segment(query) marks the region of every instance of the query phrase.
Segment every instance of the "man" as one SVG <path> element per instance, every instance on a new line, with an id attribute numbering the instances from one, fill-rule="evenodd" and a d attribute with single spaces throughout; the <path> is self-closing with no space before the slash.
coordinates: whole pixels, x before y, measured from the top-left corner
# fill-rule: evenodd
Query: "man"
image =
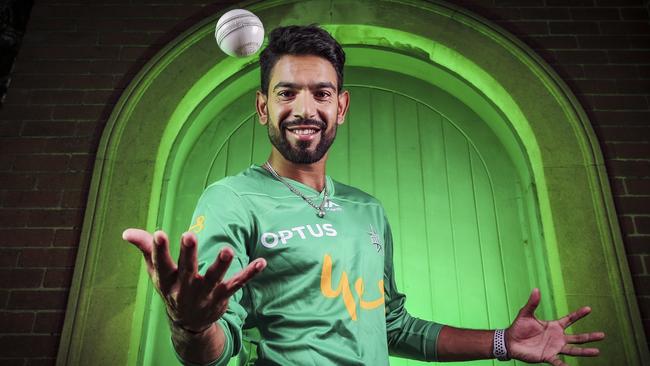
<path id="1" fill-rule="evenodd" d="M 242 349 L 243 329 L 257 328 L 260 338 L 251 340 L 257 347 L 258 364 L 353 365 L 387 365 L 389 353 L 415 359 L 446 361 L 497 358 L 565 365 L 558 355 L 596 356 L 599 349 L 571 347 L 572 343 L 584 343 L 604 339 L 602 332 L 565 335 L 564 329 L 590 312 L 586 306 L 558 320 L 547 322 L 535 319 L 534 312 L 540 300 L 540 292 L 535 289 L 513 323 L 506 330 L 478 330 L 460 329 L 411 317 L 404 307 L 405 296 L 397 291 L 392 266 L 392 238 L 390 228 L 380 203 L 368 194 L 334 181 L 325 174 L 328 151 L 336 135 L 337 126 L 343 123 L 349 104 L 349 93 L 342 89 L 345 56 L 339 44 L 325 31 L 315 26 L 276 28 L 269 36 L 269 46 L 260 54 L 261 90 L 257 92 L 256 107 L 260 122 L 266 125 L 273 147 L 268 161 L 261 166 L 252 166 L 236 176 L 226 178 L 209 186 L 199 200 L 190 230 L 181 237 L 181 251 L 177 266 L 170 256 L 168 238 L 162 231 L 151 234 L 141 230 L 127 229 L 122 236 L 143 252 L 149 273 L 167 308 L 175 351 L 185 364 L 223 365 Z"/>

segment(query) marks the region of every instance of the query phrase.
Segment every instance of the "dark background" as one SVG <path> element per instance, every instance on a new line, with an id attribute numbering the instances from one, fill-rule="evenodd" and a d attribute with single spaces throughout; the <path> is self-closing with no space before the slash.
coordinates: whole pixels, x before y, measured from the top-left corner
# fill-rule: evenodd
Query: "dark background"
<path id="1" fill-rule="evenodd" d="M 195 0 L 112 0 L 108 1 L 52 0 L 30 1 L 0 1 L 0 89 L 0 95 L 7 93 L 0 111 L 0 365 L 54 365 L 71 280 L 95 154 L 102 131 L 114 105 L 135 74 L 163 45 L 198 21 L 235 3 L 231 1 L 210 2 Z M 591 120 L 605 158 L 638 301 L 647 335 L 650 328 L 650 36 L 649 0 L 468 0 L 452 2 L 493 21 L 517 36 L 546 60 L 575 93 Z M 12 7 L 13 14 L 8 17 L 6 7 Z"/>

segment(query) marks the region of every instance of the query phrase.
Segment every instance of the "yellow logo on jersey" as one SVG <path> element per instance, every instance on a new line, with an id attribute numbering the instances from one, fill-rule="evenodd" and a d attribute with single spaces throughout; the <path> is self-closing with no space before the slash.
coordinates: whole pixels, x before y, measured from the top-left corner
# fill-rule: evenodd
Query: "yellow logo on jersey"
<path id="1" fill-rule="evenodd" d="M 203 215 L 197 216 L 196 223 L 189 227 L 188 231 L 192 231 L 197 234 L 205 228 L 204 221 L 205 223 L 205 216 Z"/>
<path id="2" fill-rule="evenodd" d="M 332 260 L 330 256 L 325 254 L 322 268 L 321 281 L 321 291 L 324 296 L 330 298 L 335 298 L 341 295 L 347 310 L 352 320 L 357 321 L 357 316 L 356 309 L 357 305 L 355 302 L 349 282 L 347 273 L 343 271 L 338 285 L 336 289 L 332 289 Z M 362 297 L 364 290 L 363 278 L 359 278 L 355 281 L 354 288 L 359 298 L 359 304 L 362 309 L 370 310 L 378 307 L 384 304 L 384 293 L 383 280 L 378 280 L 378 287 L 381 295 L 377 299 L 370 301 L 365 301 Z"/>

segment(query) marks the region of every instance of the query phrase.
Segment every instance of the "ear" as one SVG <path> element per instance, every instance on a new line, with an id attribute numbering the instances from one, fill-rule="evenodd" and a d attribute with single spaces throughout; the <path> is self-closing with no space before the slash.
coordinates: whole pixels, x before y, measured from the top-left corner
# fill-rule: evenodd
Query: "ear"
<path id="1" fill-rule="evenodd" d="M 337 124 L 341 125 L 345 121 L 345 117 L 347 113 L 349 105 L 350 97 L 349 93 L 347 90 L 343 90 L 339 95 L 338 93 L 338 101 L 337 120 Z"/>
<path id="2" fill-rule="evenodd" d="M 256 111 L 258 115 L 260 123 L 265 126 L 268 122 L 267 96 L 259 89 L 256 93 Z"/>

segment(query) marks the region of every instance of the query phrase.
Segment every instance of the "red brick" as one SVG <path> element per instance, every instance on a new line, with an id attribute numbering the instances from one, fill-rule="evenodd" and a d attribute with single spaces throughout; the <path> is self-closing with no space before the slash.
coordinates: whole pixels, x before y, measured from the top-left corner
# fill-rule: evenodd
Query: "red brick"
<path id="1" fill-rule="evenodd" d="M 21 290 L 17 291 L 12 291 L 10 295 L 8 307 L 9 309 L 32 310 L 59 310 L 64 309 L 67 298 L 67 290 Z"/>
<path id="2" fill-rule="evenodd" d="M 25 360 L 22 358 L 0 358 L 0 364 L 1 362 L 3 366 L 24 366 L 24 364 Z"/>
<path id="3" fill-rule="evenodd" d="M 547 0 L 546 3 L 547 6 L 559 6 L 563 7 L 570 6 L 593 6 L 594 4 L 594 0 Z"/>
<path id="4" fill-rule="evenodd" d="M 637 255 L 628 255 L 627 258 L 630 269 L 631 274 L 634 275 L 641 275 L 646 274 L 646 271 L 644 266 L 644 262 L 643 258 L 649 256 Z"/>
<path id="5" fill-rule="evenodd" d="M 75 248 L 41 248 L 37 249 L 25 249 L 23 250 L 19 259 L 19 266 L 27 268 L 70 268 L 74 266 L 77 249 Z"/>
<path id="6" fill-rule="evenodd" d="M 646 143 L 605 143 L 604 148 L 605 154 L 607 158 L 630 159 L 643 159 L 648 157 L 648 151 L 650 151 L 650 144 Z"/>
<path id="7" fill-rule="evenodd" d="M 624 179 L 620 178 L 613 178 L 609 178 L 611 188 L 614 195 L 625 195 L 626 191 L 624 183 Z"/>
<path id="8" fill-rule="evenodd" d="M 9 171 L 13 170 L 13 168 L 15 160 L 15 155 L 3 154 L 1 155 L 0 156 L 0 171 Z"/>
<path id="9" fill-rule="evenodd" d="M 26 174 L 16 173 L 10 172 L 12 173 L 0 173 L 0 180 L 1 184 L 0 187 L 3 189 L 30 189 L 34 187 L 36 180 L 34 176 Z"/>
<path id="10" fill-rule="evenodd" d="M 630 35 L 627 37 L 631 48 L 636 49 L 647 49 L 649 48 L 650 40 L 650 36 L 648 35 Z M 643 59 L 639 61 L 643 62 Z"/>
<path id="11" fill-rule="evenodd" d="M 644 273 L 648 273 L 648 271 L 650 268 L 650 255 L 644 255 L 643 258 L 644 265 L 646 272 Z"/>
<path id="12" fill-rule="evenodd" d="M 83 99 L 83 105 L 97 105 L 116 104 L 123 90 L 112 90 L 92 91 L 90 90 L 85 92 Z"/>
<path id="13" fill-rule="evenodd" d="M 32 312 L 14 312 L 0 311 L 0 324 L 2 324 L 2 333 L 26 333 L 31 331 L 33 327 L 34 323 L 35 314 Z"/>
<path id="14" fill-rule="evenodd" d="M 0 357 L 24 357 L 37 358 L 46 356 L 55 357 L 59 340 L 59 335 L 0 335 Z"/>
<path id="15" fill-rule="evenodd" d="M 646 95 L 650 94 L 650 80 L 616 80 L 617 88 L 617 92 L 623 94 L 642 94 Z"/>
<path id="16" fill-rule="evenodd" d="M 127 19 L 119 18 L 114 19 L 86 18 L 76 19 L 77 23 L 77 26 L 80 31 L 95 31 L 99 32 L 108 31 L 119 31 L 124 30 Z M 152 19 L 144 19 L 144 21 L 150 20 Z"/>
<path id="17" fill-rule="evenodd" d="M 5 228 L 0 226 L 0 246 L 5 247 L 46 247 L 52 245 L 54 238 L 54 229 L 17 228 Z"/>
<path id="18" fill-rule="evenodd" d="M 638 179 L 631 178 L 625 179 L 625 183 L 627 190 L 630 195 L 650 195 L 650 177 Z"/>
<path id="19" fill-rule="evenodd" d="M 612 50 L 608 52 L 608 57 L 610 62 L 616 64 L 629 64 L 646 63 L 650 58 L 650 50 Z"/>
<path id="20" fill-rule="evenodd" d="M 5 309 L 8 302 L 9 295 L 9 291 L 1 290 L 0 291 L 0 308 Z"/>
<path id="21" fill-rule="evenodd" d="M 650 215 L 650 196 L 636 196 L 632 197 L 628 196 L 621 197 L 614 197 L 618 211 L 625 214 L 629 214 Z"/>
<path id="22" fill-rule="evenodd" d="M 22 136 L 71 136 L 74 134 L 74 130 L 76 123 L 71 121 L 26 121 L 23 125 L 23 129 L 21 133 Z"/>
<path id="23" fill-rule="evenodd" d="M 650 276 L 644 275 L 635 275 L 637 276 L 632 276 L 633 283 L 635 288 L 635 293 L 638 295 L 650 295 Z"/>
<path id="24" fill-rule="evenodd" d="M 635 225 L 638 233 L 641 234 L 650 234 L 650 216 L 635 216 L 634 219 Z M 650 195 L 650 192 L 648 192 L 648 195 Z"/>
<path id="25" fill-rule="evenodd" d="M 67 173 L 47 174 L 42 174 L 37 176 L 37 181 L 36 185 L 37 189 L 82 189 L 88 186 L 91 177 L 85 172 L 65 172 Z"/>
<path id="26" fill-rule="evenodd" d="M 44 270 L 40 269 L 0 269 L 0 288 L 7 289 L 34 288 L 40 287 L 43 281 L 44 274 Z"/>
<path id="27" fill-rule="evenodd" d="M 618 111 L 604 110 L 602 111 L 594 111 L 591 113 L 592 117 L 592 121 L 595 125 L 606 126 L 625 126 L 640 125 L 644 126 L 650 124 L 650 111 Z"/>
<path id="28" fill-rule="evenodd" d="M 594 35 L 582 35 L 577 37 L 580 48 L 585 49 L 626 49 L 630 48 L 630 44 L 628 38 L 625 36 L 616 36 Z"/>
<path id="29" fill-rule="evenodd" d="M 646 9 L 642 8 L 621 8 L 619 9 L 621 16 L 622 20 L 640 20 L 638 21 L 648 20 L 648 13 Z"/>
<path id="30" fill-rule="evenodd" d="M 81 31 L 78 30 L 74 31 L 39 32 L 26 32 L 22 40 L 24 46 L 36 45 L 65 46 L 88 46 L 97 45 L 98 33 L 97 31 Z M 43 19 L 38 19 L 35 21 L 43 21 Z"/>
<path id="31" fill-rule="evenodd" d="M 90 64 L 88 71 L 92 74 L 101 74 L 120 75 L 125 73 L 131 70 L 139 70 L 143 65 L 132 61 L 101 60 L 93 60 Z"/>
<path id="32" fill-rule="evenodd" d="M 114 78 L 110 75 L 73 75 L 66 79 L 63 83 L 63 87 L 72 89 L 93 90 L 113 90 L 115 83 Z M 86 67 L 85 69 L 90 68 Z"/>
<path id="33" fill-rule="evenodd" d="M 46 273 L 43 284 L 44 287 L 49 288 L 70 288 L 71 283 L 74 271 L 73 268 L 65 269 L 61 269 L 49 268 Z"/>
<path id="34" fill-rule="evenodd" d="M 638 96 L 632 95 L 628 96 L 618 95 L 608 95 L 604 96 L 596 95 L 592 97 L 593 105 L 595 109 L 606 110 L 641 110 L 648 109 L 647 99 L 643 96 Z"/>
<path id="35" fill-rule="evenodd" d="M 131 60 L 135 61 L 141 58 L 145 59 L 149 59 L 154 56 L 159 49 L 158 47 L 134 46 L 126 46 L 122 48 L 120 55 L 119 60 Z"/>
<path id="36" fill-rule="evenodd" d="M 514 34 L 519 35 L 523 34 L 528 35 L 545 35 L 549 34 L 549 29 L 548 22 L 544 21 L 511 21 L 507 23 L 507 26 Z"/>
<path id="37" fill-rule="evenodd" d="M 34 14 L 30 14 L 30 18 L 28 24 L 28 29 L 25 35 L 32 33 L 45 33 L 43 32 L 35 32 L 38 31 L 47 31 L 64 32 L 66 31 L 73 32 L 77 30 L 77 25 L 75 19 L 58 18 L 54 18 L 46 16 L 35 16 Z"/>
<path id="38" fill-rule="evenodd" d="M 64 321 L 65 313 L 63 312 L 40 312 L 36 314 L 36 320 L 34 326 L 34 333 L 54 333 L 62 331 Z"/>
<path id="39" fill-rule="evenodd" d="M 15 63 L 14 72 L 18 74 L 24 73 L 29 74 L 51 75 L 54 74 L 64 74 L 71 78 L 73 74 L 78 74 L 88 69 L 90 61 L 88 60 L 45 60 L 21 59 L 21 52 L 19 55 Z"/>
<path id="40" fill-rule="evenodd" d="M 160 19 L 144 18 L 134 19 L 123 19 L 124 23 L 124 29 L 131 31 L 164 31 L 172 29 L 176 25 L 178 24 L 178 19 L 172 18 L 158 18 Z"/>
<path id="41" fill-rule="evenodd" d="M 21 138 L 0 138 L 0 154 L 11 154 L 32 153 L 36 153 L 43 152 L 43 148 L 44 148 L 47 141 L 46 139 L 38 138 L 27 138 L 23 137 Z"/>
<path id="42" fill-rule="evenodd" d="M 22 74 L 13 72 L 13 75 L 11 84 L 13 88 L 21 88 L 38 90 L 43 89 L 56 90 L 62 87 L 65 80 L 69 75 L 38 75 Z"/>
<path id="43" fill-rule="evenodd" d="M 73 104 L 78 104 L 82 101 L 84 92 L 83 91 L 65 90 L 35 90 L 31 92 L 30 101 L 31 104 L 47 105 L 50 104 L 56 105 Z"/>
<path id="44" fill-rule="evenodd" d="M 7 227 L 18 228 L 26 226 L 28 222 L 28 211 L 24 210 L 11 208 L 11 209 L 4 208 L 0 208 L 0 227 Z"/>
<path id="45" fill-rule="evenodd" d="M 571 81 L 571 85 L 576 87 L 573 89 L 580 94 L 606 94 L 611 93 L 617 89 L 617 85 L 615 80 L 595 79 L 586 79 L 584 80 L 575 80 Z"/>
<path id="46" fill-rule="evenodd" d="M 570 11 L 566 8 L 541 7 L 539 8 L 525 7 L 520 9 L 521 19 L 540 20 L 561 20 L 570 19 Z"/>
<path id="47" fill-rule="evenodd" d="M 624 177 L 628 178 L 635 177 L 645 177 L 650 176 L 650 161 L 635 161 L 613 160 L 606 160 L 605 163 L 610 176 L 611 177 Z"/>
<path id="48" fill-rule="evenodd" d="M 638 71 L 640 79 L 641 78 L 646 79 L 650 79 L 650 65 L 637 65 L 636 67 Z"/>
<path id="49" fill-rule="evenodd" d="M 636 231 L 634 225 L 634 221 L 632 217 L 630 216 L 618 216 L 619 222 L 620 225 L 622 230 L 625 235 L 636 234 Z"/>
<path id="50" fill-rule="evenodd" d="M 150 32 L 132 31 L 130 32 L 102 32 L 99 36 L 99 44 L 126 46 L 139 46 L 137 45 L 147 46 L 156 43 L 157 39 L 161 38 L 164 32 Z"/>
<path id="51" fill-rule="evenodd" d="M 613 142 L 617 141 L 622 142 L 636 142 L 645 143 L 650 142 L 650 126 L 618 127 L 597 127 L 595 130 L 600 138 L 608 142 Z M 645 151 L 650 153 L 650 148 Z"/>
<path id="52" fill-rule="evenodd" d="M 17 265 L 17 259 L 20 252 L 19 250 L 11 249 L 0 249 L 0 267 L 5 268 L 11 268 Z M 1 309 L 1 304 L 0 307 Z"/>
<path id="53" fill-rule="evenodd" d="M 589 34 L 599 34 L 599 28 L 597 22 L 584 21 L 553 21 L 549 23 L 549 29 L 551 34 L 566 34 L 570 35 Z"/>
<path id="54" fill-rule="evenodd" d="M 650 254 L 650 236 L 646 236 L 636 235 L 632 236 L 628 235 L 629 236 L 624 236 L 624 241 L 627 255 L 638 254 Z"/>
<path id="55" fill-rule="evenodd" d="M 61 120 L 95 120 L 101 118 L 106 111 L 106 107 L 102 106 L 78 105 L 72 105 L 70 106 L 57 106 L 53 108 L 53 118 Z"/>
<path id="56" fill-rule="evenodd" d="M 618 10 L 614 8 L 586 8 L 571 8 L 570 11 L 573 20 L 619 20 L 620 16 Z"/>
<path id="57" fill-rule="evenodd" d="M 0 120 L 0 137 L 11 137 L 18 136 L 20 133 L 21 125 L 21 121 L 4 120 Z M 4 118 L 1 109 L 0 111 L 0 118 Z"/>
<path id="58" fill-rule="evenodd" d="M 54 246 L 61 247 L 78 247 L 79 242 L 80 238 L 80 229 L 57 229 L 55 235 Z"/>
<path id="59" fill-rule="evenodd" d="M 31 90 L 16 88 L 11 88 L 6 92 L 4 103 L 7 105 L 26 105 L 30 104 L 29 102 Z"/>
<path id="60" fill-rule="evenodd" d="M 65 191 L 63 195 L 62 207 L 67 208 L 85 208 L 87 203 L 87 199 L 88 191 Z"/>
<path id="61" fill-rule="evenodd" d="M 39 210 L 35 209 L 29 211 L 29 225 L 35 227 L 68 227 L 81 226 L 83 215 L 83 211 L 79 209 L 45 209 Z"/>
<path id="62" fill-rule="evenodd" d="M 120 51 L 120 47 L 109 47 L 105 45 L 99 46 L 71 46 L 73 47 L 59 46 L 33 45 L 21 50 L 22 56 L 30 60 L 62 60 L 117 59 Z"/>
<path id="63" fill-rule="evenodd" d="M 95 154 L 76 154 L 71 156 L 71 159 L 69 169 L 71 171 L 85 171 L 89 172 L 92 171 L 95 160 Z"/>
<path id="64" fill-rule="evenodd" d="M 52 115 L 52 107 L 46 106 L 38 106 L 16 105 L 4 105 L 0 114 L 3 119 L 30 120 L 50 120 Z"/>
<path id="65" fill-rule="evenodd" d="M 79 121 L 75 130 L 75 136 L 81 137 L 96 136 L 100 135 L 103 131 L 105 124 L 105 120 L 104 123 L 100 123 L 100 121 Z"/>
<path id="66" fill-rule="evenodd" d="M 544 0 L 494 0 L 494 4 L 497 6 L 506 6 L 527 7 L 531 6 L 534 7 L 539 7 L 544 6 Z"/>
<path id="67" fill-rule="evenodd" d="M 25 366 L 55 366 L 56 364 L 56 358 L 33 358 L 29 359 L 26 359 L 26 363 L 27 362 Z"/>
<path id="68" fill-rule="evenodd" d="M 605 51 L 593 50 L 556 50 L 552 52 L 554 59 L 561 63 L 589 64 L 607 63 L 607 54 Z"/>
<path id="69" fill-rule="evenodd" d="M 83 153 L 91 151 L 94 151 L 98 144 L 98 140 L 86 137 L 64 137 L 58 138 L 48 139 L 47 144 L 43 151 L 50 153 Z M 74 170 L 76 160 L 74 155 L 71 156 L 69 169 Z"/>
<path id="70" fill-rule="evenodd" d="M 15 163 L 14 170 L 19 171 L 37 171 L 41 172 L 50 171 L 64 171 L 68 168 L 69 156 L 64 154 L 51 155 L 39 154 L 31 154 L 29 155 L 17 155 Z"/>
<path id="71" fill-rule="evenodd" d="M 631 35 L 635 34 L 642 35 L 647 35 L 650 31 L 650 22 L 636 21 L 629 21 L 625 22 L 600 22 L 600 29 L 603 34 L 618 34 Z"/>
<path id="72" fill-rule="evenodd" d="M 22 208 L 41 207 L 56 207 L 60 205 L 61 201 L 61 191 L 39 191 L 35 190 L 29 191 L 22 191 L 16 190 L 8 192 L 3 201 L 3 205 L 6 207 L 18 207 Z"/>
<path id="73" fill-rule="evenodd" d="M 635 7 L 640 7 L 645 5 L 643 0 L 597 0 L 596 3 L 599 6 L 604 6 L 627 7 L 632 6 Z"/>

